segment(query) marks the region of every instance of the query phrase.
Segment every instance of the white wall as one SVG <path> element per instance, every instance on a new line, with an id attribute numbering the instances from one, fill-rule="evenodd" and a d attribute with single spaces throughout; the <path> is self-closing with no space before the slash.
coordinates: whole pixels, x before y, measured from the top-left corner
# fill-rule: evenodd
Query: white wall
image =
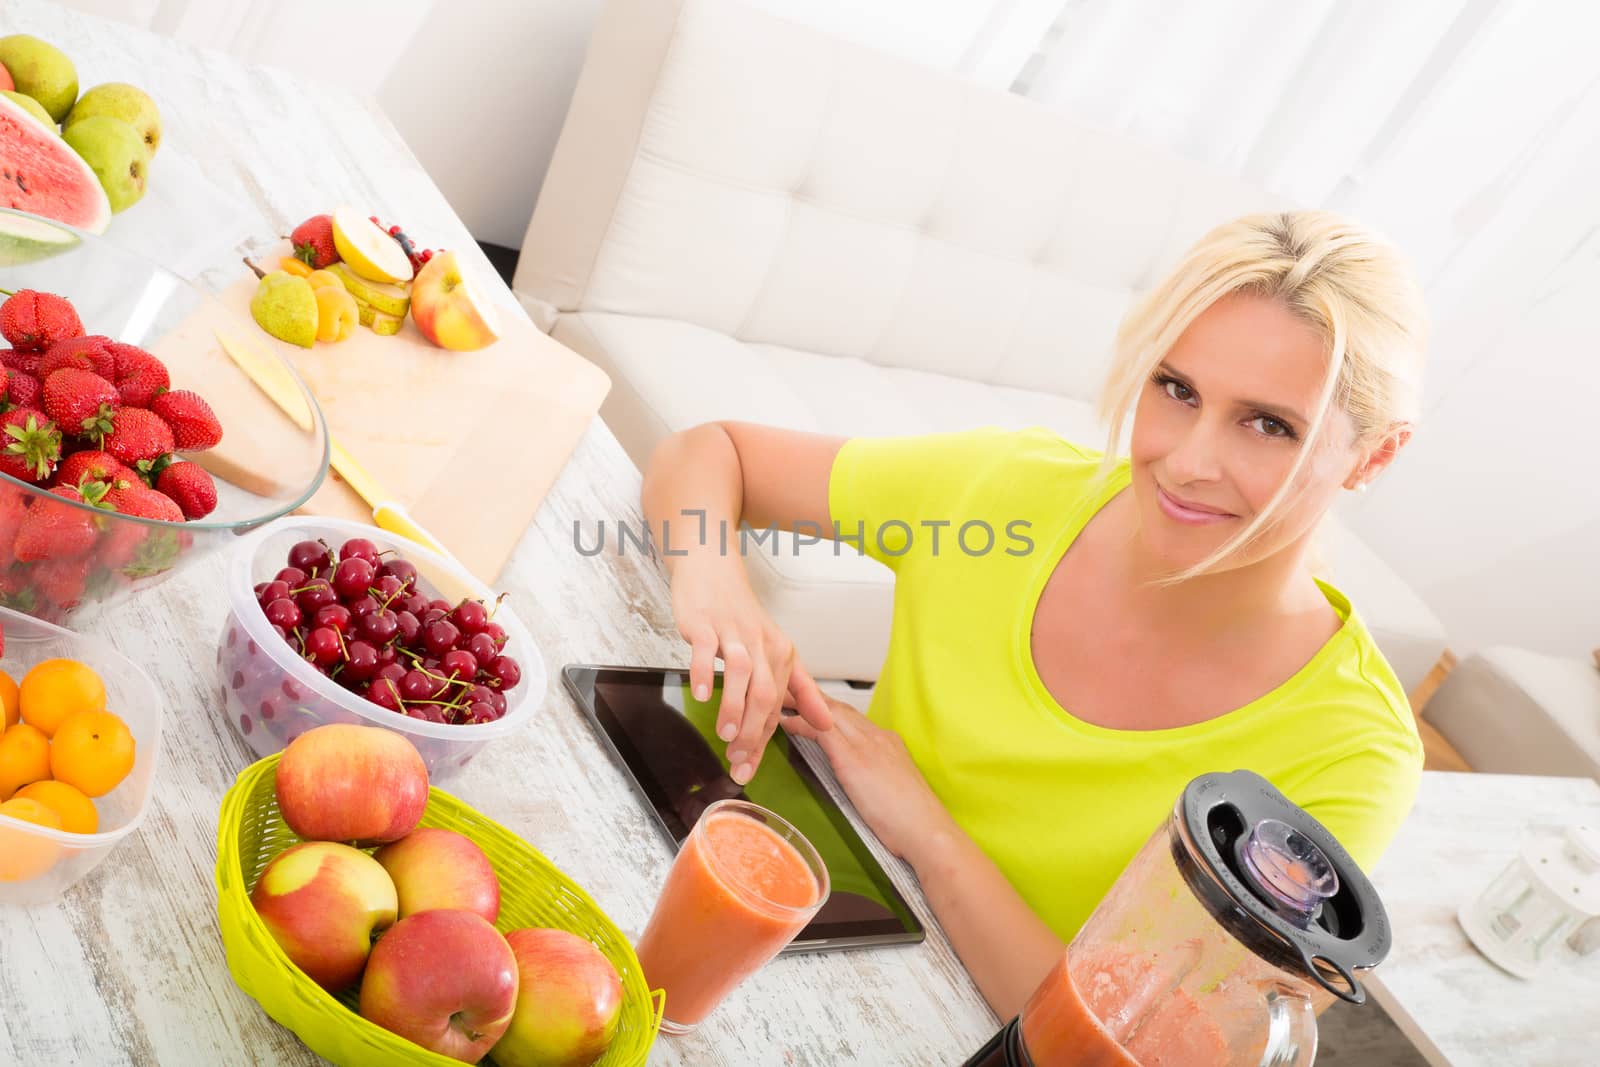
<path id="1" fill-rule="evenodd" d="M 520 245 L 572 94 L 601 0 L 580 0 L 519 4 L 498 0 L 450 0 L 434 4 L 397 64 L 377 92 L 381 105 L 476 238 L 514 248 Z"/>

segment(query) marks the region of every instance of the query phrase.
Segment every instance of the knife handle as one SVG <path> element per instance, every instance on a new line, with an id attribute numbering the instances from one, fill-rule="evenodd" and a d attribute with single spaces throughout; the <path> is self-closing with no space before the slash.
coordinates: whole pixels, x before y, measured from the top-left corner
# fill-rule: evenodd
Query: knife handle
<path id="1" fill-rule="evenodd" d="M 373 521 L 378 527 L 431 549 L 441 555 L 450 557 L 451 553 L 435 538 L 413 519 L 402 505 L 393 501 L 382 501 L 373 507 Z"/>

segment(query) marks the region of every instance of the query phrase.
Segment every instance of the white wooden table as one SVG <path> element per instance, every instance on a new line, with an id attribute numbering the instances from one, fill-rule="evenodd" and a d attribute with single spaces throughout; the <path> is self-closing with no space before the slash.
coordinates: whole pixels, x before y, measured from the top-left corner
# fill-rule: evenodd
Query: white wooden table
<path id="1" fill-rule="evenodd" d="M 1416 807 L 1372 876 L 1396 931 L 1391 955 L 1364 984 L 1429 1063 L 1456 1067 L 1530 1065 L 1541 1067 L 1591 1067 L 1600 1061 L 1600 952 L 1579 959 L 1528 981 L 1508 974 L 1480 955 L 1456 921 L 1459 904 L 1475 898 L 1514 857 L 1529 833 L 1554 833 L 1572 822 L 1600 826 L 1600 787 L 1592 779 L 1425 772 Z"/>
<path id="2" fill-rule="evenodd" d="M 89 628 L 147 667 L 167 701 L 162 766 L 144 827 L 56 906 L 0 910 L 0 1065 L 304 1064 L 321 1062 L 236 987 L 228 975 L 216 924 L 213 876 L 218 805 L 250 754 L 217 710 L 212 666 L 224 609 L 215 596 L 223 560 L 215 558 L 116 609 Z M 532 729 L 483 753 L 450 788 L 478 809 L 518 831 L 588 889 L 626 932 L 640 930 L 669 864 L 670 850 L 554 675 L 562 664 L 575 661 L 687 666 L 686 650 L 672 629 L 665 583 L 656 565 L 636 552 L 585 558 L 573 549 L 574 522 L 604 518 L 638 524 L 639 475 L 609 431 L 596 420 L 501 577 L 553 669 L 544 707 Z M 163 110 L 165 138 L 150 181 L 180 181 L 179 168 L 191 167 L 241 204 L 238 234 L 282 234 L 302 218 L 346 201 L 403 224 L 432 247 L 466 251 L 486 280 L 495 276 L 439 192 L 376 106 L 353 95 L 33 0 L 0 0 L 0 33 L 29 32 L 57 44 L 76 62 L 84 86 L 122 79 L 151 91 Z M 740 989 L 693 1036 L 658 1039 L 650 1063 L 697 1065 L 934 1064 L 960 1062 L 997 1024 L 932 920 L 923 946 L 779 959 Z M 912 877 L 893 862 L 885 864 L 920 915 L 929 914 Z"/>

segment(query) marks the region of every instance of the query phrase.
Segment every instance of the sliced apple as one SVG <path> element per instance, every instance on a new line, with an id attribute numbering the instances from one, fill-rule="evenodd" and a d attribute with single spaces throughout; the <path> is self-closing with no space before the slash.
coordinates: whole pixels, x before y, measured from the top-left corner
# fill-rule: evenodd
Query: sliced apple
<path id="1" fill-rule="evenodd" d="M 411 315 L 419 330 L 436 345 L 450 350 L 467 351 L 483 348 L 497 340 L 500 334 L 499 314 L 485 295 L 465 273 L 456 252 L 437 252 L 417 275 L 411 290 Z"/>
<path id="2" fill-rule="evenodd" d="M 355 208 L 345 205 L 336 209 L 332 217 L 332 230 L 334 242 L 342 260 L 357 274 L 369 280 L 388 283 L 398 283 L 412 279 L 411 262 L 398 242 Z"/>

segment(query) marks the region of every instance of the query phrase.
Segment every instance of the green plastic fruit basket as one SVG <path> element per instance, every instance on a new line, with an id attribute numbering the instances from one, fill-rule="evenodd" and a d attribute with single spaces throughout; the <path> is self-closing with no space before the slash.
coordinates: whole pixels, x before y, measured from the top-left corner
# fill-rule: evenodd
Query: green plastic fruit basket
<path id="1" fill-rule="evenodd" d="M 224 798 L 219 820 L 217 880 L 219 925 L 232 978 L 275 1020 L 294 1032 L 310 1049 L 341 1067 L 399 1064 L 459 1067 L 460 1061 L 426 1050 L 362 1018 L 357 1012 L 358 989 L 334 996 L 312 982 L 282 951 L 253 908 L 248 896 L 263 869 L 277 854 L 300 840 L 281 819 L 274 788 L 277 753 L 246 767 Z M 420 825 L 451 829 L 472 838 L 488 856 L 501 885 L 502 901 L 497 928 L 504 932 L 523 927 L 557 927 L 590 939 L 616 968 L 622 980 L 623 1000 L 617 1033 L 598 1067 L 633 1067 L 644 1064 L 660 1024 L 665 993 L 648 990 L 632 947 L 615 925 L 583 890 L 522 838 L 446 793 L 433 788 Z"/>

